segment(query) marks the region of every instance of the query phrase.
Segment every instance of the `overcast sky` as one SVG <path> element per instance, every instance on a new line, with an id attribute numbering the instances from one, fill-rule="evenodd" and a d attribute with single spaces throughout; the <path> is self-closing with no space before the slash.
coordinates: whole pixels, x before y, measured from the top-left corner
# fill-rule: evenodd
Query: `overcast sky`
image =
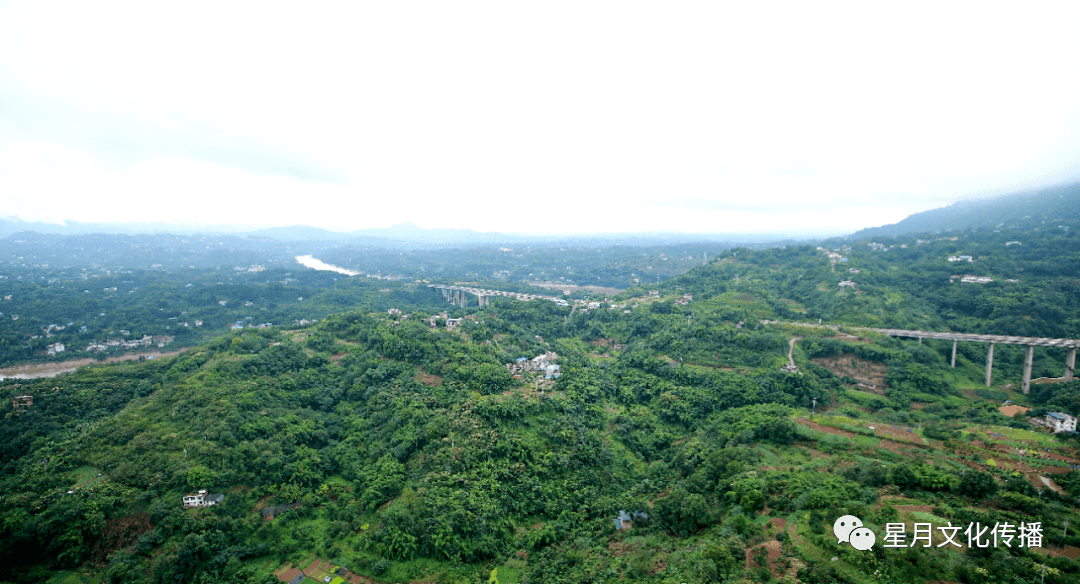
<path id="1" fill-rule="evenodd" d="M 421 226 L 529 233 L 573 233 L 652 230 L 816 234 L 849 232 L 966 198 L 1080 179 L 1080 3 L 820 2 L 419 2 L 271 3 L 215 2 L 0 2 L 0 216 L 42 221 L 157 221 L 275 226 L 301 224 L 345 231 L 409 221 Z"/>

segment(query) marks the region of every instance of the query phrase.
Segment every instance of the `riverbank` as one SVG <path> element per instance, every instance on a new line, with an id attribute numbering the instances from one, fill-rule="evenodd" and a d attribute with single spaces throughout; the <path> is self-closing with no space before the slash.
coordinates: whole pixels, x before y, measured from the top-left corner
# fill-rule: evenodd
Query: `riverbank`
<path id="1" fill-rule="evenodd" d="M 90 358 L 76 359 L 57 362 L 33 363 L 20 364 L 0 369 L 0 380 L 9 379 L 25 379 L 53 377 L 60 374 L 74 371 L 81 367 L 95 363 L 108 363 L 137 360 L 141 357 L 152 358 L 170 357 L 180 354 L 183 350 L 164 352 L 156 351 L 132 353 L 111 356 L 101 361 Z"/>

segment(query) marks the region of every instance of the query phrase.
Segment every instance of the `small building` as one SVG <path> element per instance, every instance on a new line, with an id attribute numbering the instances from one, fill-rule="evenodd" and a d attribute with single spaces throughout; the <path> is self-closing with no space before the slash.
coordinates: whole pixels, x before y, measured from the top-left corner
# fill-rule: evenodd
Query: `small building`
<path id="1" fill-rule="evenodd" d="M 398 315 L 403 314 L 401 310 L 397 308 L 392 308 L 387 311 L 389 315 Z"/>
<path id="2" fill-rule="evenodd" d="M 626 511 L 620 510 L 619 515 L 614 520 L 616 530 L 623 530 L 633 528 L 633 521 L 647 520 L 649 516 L 645 513 L 639 512 L 630 513 Z"/>
<path id="3" fill-rule="evenodd" d="M 648 297 L 653 298 L 659 297 L 659 291 L 657 290 L 650 290 L 648 293 Z"/>
<path id="4" fill-rule="evenodd" d="M 1051 412 L 1046 414 L 1045 421 L 1047 426 L 1054 432 L 1076 432 L 1077 418 L 1061 412 Z"/>
<path id="5" fill-rule="evenodd" d="M 48 345 L 47 350 L 47 354 L 51 356 L 65 351 L 65 345 L 62 343 L 56 343 Z"/>
<path id="6" fill-rule="evenodd" d="M 454 319 L 449 317 L 446 321 L 446 326 L 447 330 L 452 330 L 462 323 L 463 319 L 459 318 Z"/>
<path id="7" fill-rule="evenodd" d="M 854 282 L 849 280 L 844 280 L 838 283 L 841 288 L 847 287 L 851 287 L 853 288 L 857 286 L 858 285 Z"/>
<path id="8" fill-rule="evenodd" d="M 20 395 L 18 396 L 14 396 L 12 400 L 12 407 L 17 410 L 21 409 L 25 409 L 33 405 L 33 395 Z"/>
<path id="9" fill-rule="evenodd" d="M 287 504 L 282 504 L 262 509 L 262 516 L 265 521 L 271 521 L 278 515 L 289 510 L 298 508 L 302 505 L 302 501 L 297 501 Z"/>
<path id="10" fill-rule="evenodd" d="M 184 508 L 193 508 L 213 506 L 219 504 L 224 498 L 225 494 L 209 494 L 205 488 L 194 492 L 190 492 L 182 497 Z"/>

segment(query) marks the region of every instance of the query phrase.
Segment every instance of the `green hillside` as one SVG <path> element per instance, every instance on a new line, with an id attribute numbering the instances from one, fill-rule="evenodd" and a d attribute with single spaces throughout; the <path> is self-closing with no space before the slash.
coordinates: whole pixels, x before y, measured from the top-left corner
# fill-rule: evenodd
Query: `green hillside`
<path id="1" fill-rule="evenodd" d="M 853 325 L 1080 338 L 1075 312 L 1077 250 L 1065 229 L 1002 235 L 993 231 L 877 240 L 753 251 L 741 248 L 654 289 L 632 289 L 591 309 L 495 298 L 487 308 L 447 309 L 460 326 L 422 322 L 432 312 L 418 291 L 395 298 L 404 315 L 389 315 L 357 294 L 357 308 L 310 325 L 241 330 L 207 341 L 169 359 L 93 366 L 52 379 L 0 381 L 0 482 L 0 580 L 16 582 L 275 582 L 291 568 L 340 568 L 377 582 L 760 582 L 767 581 L 832 582 L 1076 582 L 1080 569 L 1068 555 L 1080 545 L 1080 455 L 1076 438 L 1048 434 L 1026 420 L 1052 410 L 1080 415 L 1080 382 L 1036 384 L 1030 396 L 1018 392 L 1023 347 L 998 346 L 992 388 L 983 386 L 984 345 L 962 342 L 956 369 L 949 366 L 951 342 L 901 340 L 844 328 Z M 1042 523 L 1041 546 L 940 546 L 884 548 L 885 523 L 904 523 L 910 540 L 915 524 L 948 525 Z M 866 553 L 836 542 L 833 521 L 854 514 L 878 535 L 878 545 Z M 1035 377 L 1061 376 L 1065 349 L 1037 349 Z M 543 355 L 562 373 L 556 380 L 531 370 L 513 374 L 505 365 Z M 217 506 L 184 510 L 181 497 L 196 488 L 225 496 Z M 1007 399 L 1032 409 L 1008 418 L 997 409 Z M 949 282 L 952 275 L 990 276 L 989 284 Z M 798 373 L 782 371 L 791 346 Z M 819 319 L 840 331 L 763 320 L 816 324 Z M 17 395 L 33 395 L 32 406 L 15 406 Z"/>

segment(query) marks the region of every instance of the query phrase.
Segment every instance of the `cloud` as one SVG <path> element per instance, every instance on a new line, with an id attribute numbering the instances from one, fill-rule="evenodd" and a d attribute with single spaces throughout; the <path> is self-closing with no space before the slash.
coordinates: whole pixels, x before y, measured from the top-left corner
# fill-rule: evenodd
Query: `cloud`
<path id="1" fill-rule="evenodd" d="M 9 88 L 0 88 L 0 126 L 7 141 L 46 141 L 85 151 L 101 159 L 106 166 L 130 167 L 156 156 L 184 158 L 232 167 L 258 175 L 285 176 L 304 181 L 343 183 L 349 181 L 346 174 L 319 161 L 243 129 L 197 117 L 182 111 L 149 114 L 133 109 L 122 110 L 114 106 L 89 102 L 82 103 L 45 97 L 28 98 Z"/>

